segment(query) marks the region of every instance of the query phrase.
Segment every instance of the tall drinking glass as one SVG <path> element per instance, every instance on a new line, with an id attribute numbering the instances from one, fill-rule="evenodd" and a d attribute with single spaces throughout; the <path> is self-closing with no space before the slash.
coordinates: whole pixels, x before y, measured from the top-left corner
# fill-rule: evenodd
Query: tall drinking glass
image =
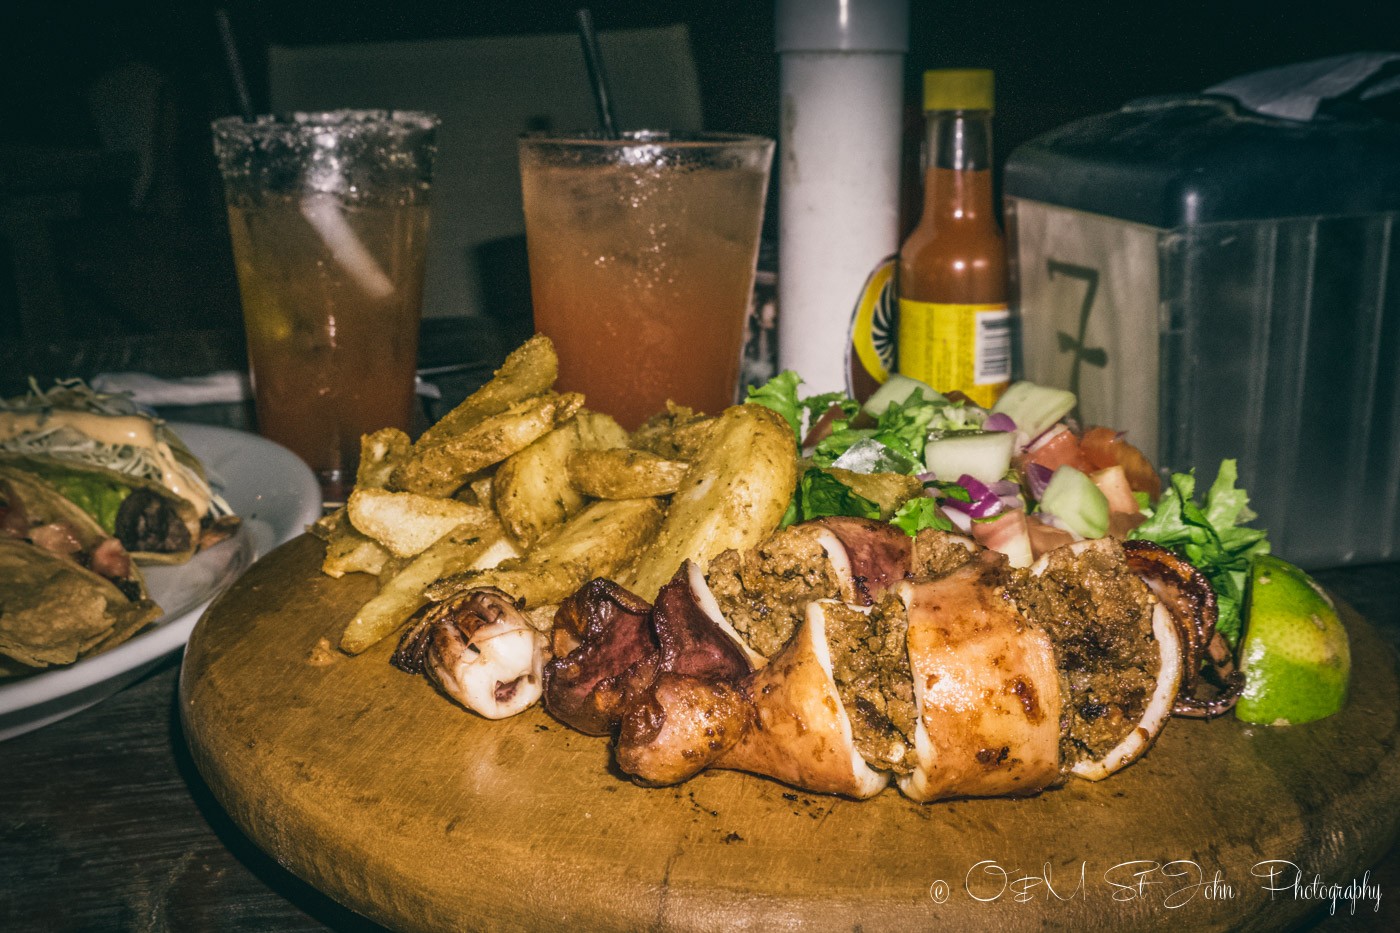
<path id="1" fill-rule="evenodd" d="M 259 117 L 250 122 L 234 117 L 213 122 L 214 147 L 224 182 L 230 230 L 243 307 L 259 433 L 292 449 L 318 474 L 327 498 L 336 501 L 353 482 L 361 435 L 388 426 L 408 430 L 411 422 L 431 179 L 438 118 L 420 112 L 336 111 Z"/>
<path id="2" fill-rule="evenodd" d="M 773 144 L 766 138 L 729 134 L 688 134 L 642 131 L 609 140 L 590 135 L 534 135 L 521 138 L 520 159 L 535 328 L 552 339 L 559 356 L 559 386 L 584 393 L 590 408 L 611 414 L 630 429 L 664 408 L 667 399 L 714 414 L 735 402 L 745 321 L 751 299 Z"/>

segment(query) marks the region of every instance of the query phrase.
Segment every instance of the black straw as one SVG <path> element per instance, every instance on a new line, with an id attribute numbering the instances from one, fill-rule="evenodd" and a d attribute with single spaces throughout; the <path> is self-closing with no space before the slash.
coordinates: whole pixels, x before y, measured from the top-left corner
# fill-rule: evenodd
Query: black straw
<path id="1" fill-rule="evenodd" d="M 586 8 L 576 11 L 580 39 L 600 125 L 604 137 L 610 139 L 618 139 L 618 134 L 606 75 L 596 33 L 593 24 L 590 10 Z"/>
<path id="2" fill-rule="evenodd" d="M 228 13 L 225 9 L 219 8 L 215 12 L 227 67 L 234 86 L 240 112 L 245 122 L 253 122 L 255 116 L 243 68 L 234 38 Z"/>

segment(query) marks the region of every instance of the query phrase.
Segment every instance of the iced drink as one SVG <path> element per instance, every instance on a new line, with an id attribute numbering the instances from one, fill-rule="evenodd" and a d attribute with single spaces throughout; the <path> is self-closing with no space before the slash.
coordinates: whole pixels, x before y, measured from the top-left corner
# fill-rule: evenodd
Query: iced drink
<path id="1" fill-rule="evenodd" d="M 559 387 L 584 393 L 589 407 L 615 416 L 626 427 L 633 428 L 671 401 L 713 414 L 735 402 L 746 314 L 751 300 L 772 143 L 762 138 L 712 134 L 687 137 L 646 133 L 611 141 L 586 138 L 526 137 L 521 144 L 522 183 L 536 330 L 553 338 L 560 360 Z"/>
<path id="2" fill-rule="evenodd" d="M 428 217 L 427 197 L 435 119 L 423 115 L 376 112 L 338 113 L 215 123 L 216 148 L 225 180 L 231 237 L 241 293 L 259 432 L 295 451 L 319 475 L 328 498 L 335 499 L 353 479 L 361 435 L 385 427 L 410 428 Z"/>
<path id="3" fill-rule="evenodd" d="M 357 277 L 334 259 L 316 229 L 307 220 L 297 199 L 286 200 L 246 210 L 230 206 L 229 219 L 244 310 L 251 372 L 260 433 L 296 451 L 319 474 L 354 470 L 361 435 L 390 425 L 407 431 L 412 411 L 427 207 L 417 206 L 348 208 L 344 212 L 347 227 L 380 267 L 367 277 Z"/>

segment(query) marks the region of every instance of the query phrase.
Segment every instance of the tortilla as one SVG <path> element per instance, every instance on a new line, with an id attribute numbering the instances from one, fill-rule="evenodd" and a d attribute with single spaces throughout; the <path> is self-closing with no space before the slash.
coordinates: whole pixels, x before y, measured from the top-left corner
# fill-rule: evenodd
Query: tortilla
<path id="1" fill-rule="evenodd" d="M 110 581 L 130 599 L 139 600 L 148 598 L 144 579 L 128 552 L 126 560 L 113 565 L 113 573 L 106 573 L 94 559 L 94 554 L 114 543 L 112 536 L 108 535 L 92 517 L 37 476 L 0 463 L 0 514 L 13 509 L 17 503 L 21 521 L 17 527 L 11 517 L 7 527 L 0 534 L 0 539 L 17 540 L 43 550 L 37 542 L 37 528 L 50 525 L 63 530 L 58 537 L 70 536 L 79 553 L 67 559 L 95 572 L 97 576 Z M 117 567 L 123 568 L 120 576 L 114 575 Z"/>
<path id="2" fill-rule="evenodd" d="M 200 518 L 193 503 L 174 494 L 161 484 L 98 466 L 50 457 L 0 454 L 0 475 L 12 478 L 19 472 L 76 506 L 104 533 L 119 538 L 133 558 L 139 562 L 174 564 L 188 562 L 199 546 L 201 531 Z"/>
<path id="3" fill-rule="evenodd" d="M 7 505 L 5 486 L 9 486 L 10 493 L 18 498 L 30 525 L 62 524 L 70 528 L 84 551 L 90 551 L 109 535 L 89 513 L 62 495 L 50 484 L 44 481 L 37 475 L 8 464 L 4 458 L 0 458 L 0 505 Z"/>
<path id="4" fill-rule="evenodd" d="M 129 599 L 111 582 L 68 559 L 48 553 L 21 539 L 0 538 L 0 654 L 32 669 L 67 664 L 114 646 L 156 620 L 161 614 L 160 608 L 148 598 Z"/>

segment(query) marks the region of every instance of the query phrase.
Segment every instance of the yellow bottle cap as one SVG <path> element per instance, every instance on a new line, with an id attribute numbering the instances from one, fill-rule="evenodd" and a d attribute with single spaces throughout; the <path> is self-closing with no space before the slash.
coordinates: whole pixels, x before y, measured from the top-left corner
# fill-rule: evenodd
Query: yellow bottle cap
<path id="1" fill-rule="evenodd" d="M 994 75 L 990 69 L 943 69 L 926 71 L 924 75 L 924 111 L 948 110 L 994 110 Z"/>

